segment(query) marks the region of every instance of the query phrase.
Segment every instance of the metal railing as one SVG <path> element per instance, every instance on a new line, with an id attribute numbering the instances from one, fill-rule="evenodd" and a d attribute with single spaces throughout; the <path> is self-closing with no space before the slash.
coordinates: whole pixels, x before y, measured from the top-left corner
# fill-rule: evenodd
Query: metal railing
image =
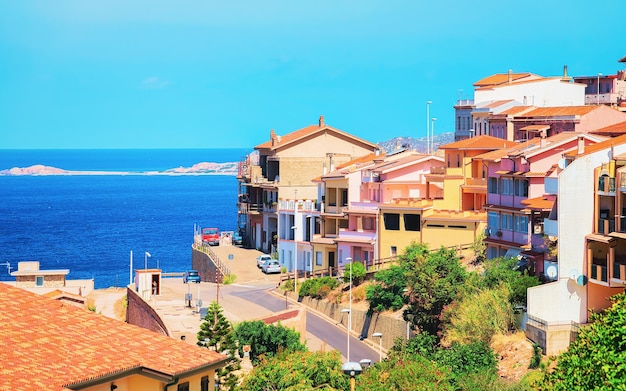
<path id="1" fill-rule="evenodd" d="M 202 243 L 201 238 L 199 241 L 197 236 L 192 246 L 196 250 L 205 253 L 218 269 L 223 276 L 230 275 L 230 270 L 219 258 L 209 245 Z"/>

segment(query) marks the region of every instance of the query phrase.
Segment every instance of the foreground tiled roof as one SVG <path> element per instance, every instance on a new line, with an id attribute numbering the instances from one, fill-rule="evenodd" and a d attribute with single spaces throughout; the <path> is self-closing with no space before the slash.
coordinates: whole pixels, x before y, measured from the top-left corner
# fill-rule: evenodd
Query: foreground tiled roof
<path id="1" fill-rule="evenodd" d="M 213 351 L 195 346 L 116 320 L 17 288 L 0 282 L 0 390 L 65 390 L 68 385 L 86 382 L 128 371 L 147 369 L 169 376 L 183 375 L 189 371 L 221 365 L 226 357 Z"/>

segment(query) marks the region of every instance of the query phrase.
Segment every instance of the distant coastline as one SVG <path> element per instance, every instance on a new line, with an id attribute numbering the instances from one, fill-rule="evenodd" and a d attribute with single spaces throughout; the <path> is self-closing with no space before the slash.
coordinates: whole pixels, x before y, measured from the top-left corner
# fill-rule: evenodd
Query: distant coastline
<path id="1" fill-rule="evenodd" d="M 67 170 L 60 168 L 42 165 L 34 165 L 26 167 L 15 167 L 5 170 L 0 170 L 0 176 L 43 176 L 66 175 L 238 175 L 238 162 L 217 163 L 201 162 L 189 167 L 183 167 L 173 168 L 161 171 L 93 171 Z"/>

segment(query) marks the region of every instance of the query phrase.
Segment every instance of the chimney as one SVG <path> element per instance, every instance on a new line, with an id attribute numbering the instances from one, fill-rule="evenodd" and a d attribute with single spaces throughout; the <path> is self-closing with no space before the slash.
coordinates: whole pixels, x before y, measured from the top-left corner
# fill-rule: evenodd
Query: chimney
<path id="1" fill-rule="evenodd" d="M 508 83 L 509 85 L 512 81 L 512 71 L 510 68 L 508 71 Z"/>
<path id="2" fill-rule="evenodd" d="M 271 145 L 274 146 L 279 142 L 279 141 L 278 137 L 273 129 L 270 131 L 270 135 Z"/>
<path id="3" fill-rule="evenodd" d="M 547 145 L 546 136 L 546 131 L 545 129 L 540 131 L 540 147 L 543 148 Z"/>
<path id="4" fill-rule="evenodd" d="M 324 121 L 324 117 L 322 114 L 319 118 L 319 127 L 324 127 L 325 125 Z"/>
<path id="5" fill-rule="evenodd" d="M 580 136 L 578 137 L 577 150 L 577 154 L 583 154 L 585 149 L 585 145 L 584 136 Z"/>
<path id="6" fill-rule="evenodd" d="M 563 70 L 563 78 L 566 79 L 568 78 L 567 73 L 567 65 L 564 65 Z"/>

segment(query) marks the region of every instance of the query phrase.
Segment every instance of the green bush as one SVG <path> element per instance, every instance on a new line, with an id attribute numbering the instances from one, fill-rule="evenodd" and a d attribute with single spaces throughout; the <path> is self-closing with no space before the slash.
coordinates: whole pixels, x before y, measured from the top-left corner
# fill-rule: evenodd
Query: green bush
<path id="1" fill-rule="evenodd" d="M 286 352 L 307 351 L 306 346 L 300 342 L 300 334 L 294 330 L 283 326 L 279 324 L 277 325 L 272 324 L 268 325 L 261 321 L 243 321 L 235 327 L 235 335 L 239 342 L 240 355 L 243 355 L 243 345 L 251 345 L 250 358 L 254 365 L 258 364 L 261 357 L 273 357 L 282 352 Z"/>
<path id="2" fill-rule="evenodd" d="M 324 298 L 334 289 L 339 285 L 339 282 L 335 279 L 331 277 L 323 277 L 319 278 L 315 278 L 309 279 L 303 282 L 300 287 L 298 293 L 300 297 L 309 296 L 313 298 L 320 299 Z"/>
<path id="3" fill-rule="evenodd" d="M 433 357 L 437 363 L 450 369 L 457 384 L 470 380 L 475 381 L 470 375 L 479 373 L 485 382 L 494 382 L 497 378 L 497 369 L 498 361 L 495 354 L 491 349 L 487 343 L 480 341 L 467 344 L 453 343 L 450 348 L 437 350 Z M 466 389 L 464 386 L 460 389 Z"/>
<path id="4" fill-rule="evenodd" d="M 345 266 L 343 280 L 345 283 L 349 283 L 351 277 L 353 285 L 358 285 L 364 281 L 366 275 L 366 271 L 364 265 L 360 262 L 352 262 Z"/>
<path id="5" fill-rule="evenodd" d="M 389 310 L 396 311 L 403 307 L 406 302 L 406 296 L 404 291 L 407 282 L 406 271 L 402 268 L 393 264 L 389 269 L 382 270 L 376 273 L 374 277 L 374 284 L 368 286 L 366 292 L 366 297 L 370 305 L 370 309 L 377 312 L 381 312 L 385 310 Z"/>

